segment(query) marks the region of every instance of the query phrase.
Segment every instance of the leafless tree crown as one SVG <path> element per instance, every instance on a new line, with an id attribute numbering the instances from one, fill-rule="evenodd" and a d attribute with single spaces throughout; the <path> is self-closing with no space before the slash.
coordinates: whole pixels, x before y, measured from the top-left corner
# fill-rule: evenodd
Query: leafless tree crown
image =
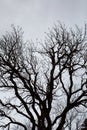
<path id="1" fill-rule="evenodd" d="M 84 30 L 79 28 L 76 26 L 75 30 L 71 29 L 67 29 L 65 26 L 61 25 L 55 25 L 52 30 L 47 33 L 44 43 L 40 43 L 40 48 L 30 42 L 25 45 L 23 41 L 22 32 L 19 27 L 17 30 L 14 26 L 12 32 L 2 36 L 0 40 L 0 90 L 5 92 L 8 99 L 4 100 L 0 97 L 0 127 L 6 129 L 11 130 L 13 126 L 20 126 L 22 129 L 27 130 L 31 129 L 32 130 L 61 130 L 67 127 L 67 117 L 70 111 L 76 111 L 81 108 L 86 108 L 87 106 L 87 57 L 87 43 L 86 24 Z M 29 124 L 27 128 L 26 122 Z M 10 95 L 8 98 L 8 94 Z"/>

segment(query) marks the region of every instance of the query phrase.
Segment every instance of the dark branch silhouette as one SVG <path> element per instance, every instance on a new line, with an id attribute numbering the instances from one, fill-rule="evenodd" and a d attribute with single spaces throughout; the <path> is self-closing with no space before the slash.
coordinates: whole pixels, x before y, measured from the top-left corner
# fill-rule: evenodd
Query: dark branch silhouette
<path id="1" fill-rule="evenodd" d="M 25 122 L 28 122 L 31 130 L 61 130 L 63 129 L 66 123 L 67 115 L 71 110 L 80 108 L 82 106 L 87 108 L 87 70 L 86 49 L 87 51 L 86 24 L 83 31 L 76 26 L 76 30 L 68 29 L 64 26 L 60 24 L 61 25 L 56 26 L 48 33 L 46 38 L 44 44 L 40 44 L 40 47 L 36 47 L 34 44 L 30 43 L 25 44 L 22 38 L 22 31 L 18 28 L 13 27 L 13 31 L 2 36 L 0 40 L 0 89 L 12 96 L 6 100 L 0 99 L 0 119 L 5 122 L 0 124 L 0 128 L 7 128 L 10 130 L 12 126 L 18 125 L 25 130 L 29 130 L 28 129 Z"/>

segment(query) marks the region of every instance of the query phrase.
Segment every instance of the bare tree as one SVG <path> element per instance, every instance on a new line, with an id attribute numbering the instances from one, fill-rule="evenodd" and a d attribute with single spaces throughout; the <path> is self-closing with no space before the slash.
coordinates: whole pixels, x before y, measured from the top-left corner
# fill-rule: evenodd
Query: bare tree
<path id="1" fill-rule="evenodd" d="M 84 30 L 80 29 L 76 26 L 75 30 L 70 29 L 66 29 L 66 27 L 60 24 L 59 26 L 55 25 L 51 31 L 47 34 L 45 39 L 44 44 L 40 44 L 40 47 L 36 47 L 36 45 L 29 43 L 25 44 L 22 38 L 22 32 L 18 27 L 17 29 L 13 27 L 13 31 L 10 33 L 6 33 L 0 40 L 0 90 L 7 98 L 4 99 L 0 98 L 0 127 L 5 128 L 10 130 L 14 126 L 19 126 L 25 130 L 28 130 L 25 121 L 29 123 L 31 130 L 61 130 L 63 129 L 66 122 L 67 114 L 73 109 L 77 109 L 81 107 L 86 107 L 87 97 L 87 67 L 86 52 L 87 48 L 86 29 L 86 24 Z"/>

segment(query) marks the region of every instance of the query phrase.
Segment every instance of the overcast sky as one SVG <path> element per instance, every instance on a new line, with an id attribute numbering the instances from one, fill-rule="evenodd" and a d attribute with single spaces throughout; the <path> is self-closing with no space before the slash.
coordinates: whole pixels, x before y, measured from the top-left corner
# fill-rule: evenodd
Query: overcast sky
<path id="1" fill-rule="evenodd" d="M 87 0 L 0 0 L 0 34 L 3 34 L 4 31 L 9 30 L 11 24 L 18 25 L 22 27 L 23 28 L 26 39 L 34 39 L 38 38 L 38 39 L 43 37 L 45 31 L 46 32 L 48 29 L 48 27 L 52 27 L 55 22 L 56 24 L 57 20 L 58 20 L 64 23 L 68 26 L 72 26 L 75 24 L 77 24 L 83 26 L 86 21 L 87 23 Z"/>

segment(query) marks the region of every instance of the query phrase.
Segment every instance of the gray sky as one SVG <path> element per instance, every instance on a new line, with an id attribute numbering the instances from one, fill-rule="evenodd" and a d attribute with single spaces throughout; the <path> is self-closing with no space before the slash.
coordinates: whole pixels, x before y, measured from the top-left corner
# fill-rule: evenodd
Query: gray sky
<path id="1" fill-rule="evenodd" d="M 4 31 L 9 30 L 11 24 L 18 25 L 22 27 L 23 28 L 26 39 L 35 39 L 33 40 L 37 39 L 35 38 L 42 39 L 45 31 L 46 33 L 48 29 L 48 27 L 52 27 L 55 22 L 56 24 L 57 20 L 58 20 L 64 23 L 68 26 L 72 26 L 75 24 L 77 24 L 83 26 L 86 21 L 87 23 L 87 0 L 0 0 L 0 34 L 3 34 Z"/>

